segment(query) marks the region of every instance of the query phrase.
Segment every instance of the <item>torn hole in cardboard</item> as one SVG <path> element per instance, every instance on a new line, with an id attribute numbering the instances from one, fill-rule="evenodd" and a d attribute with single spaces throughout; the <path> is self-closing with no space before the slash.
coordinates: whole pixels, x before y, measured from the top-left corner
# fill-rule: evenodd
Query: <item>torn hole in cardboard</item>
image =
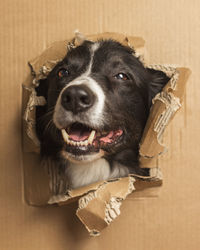
<path id="1" fill-rule="evenodd" d="M 23 125 L 23 157 L 24 187 L 25 197 L 28 204 L 35 205 L 43 205 L 52 204 L 65 205 L 78 199 L 79 206 L 76 213 L 91 235 L 95 236 L 100 234 L 101 230 L 110 224 L 120 213 L 120 207 L 123 201 L 128 195 L 130 199 L 141 197 L 155 197 L 162 183 L 162 175 L 158 163 L 159 156 L 165 152 L 166 148 L 162 140 L 163 133 L 170 122 L 176 113 L 181 107 L 186 83 L 190 73 L 190 69 L 165 65 L 150 65 L 145 63 L 144 46 L 145 42 L 142 38 L 127 36 L 116 33 L 106 33 L 87 36 L 83 36 L 76 32 L 76 36 L 68 40 L 54 43 L 50 46 L 39 56 L 29 62 L 31 70 L 31 74 L 23 85 L 23 110 L 24 114 Z M 140 145 L 140 166 L 146 168 L 150 168 L 150 175 L 146 178 L 141 176 L 131 175 L 127 177 L 95 183 L 75 190 L 68 190 L 68 185 L 64 173 L 56 168 L 54 162 L 50 161 L 42 162 L 39 155 L 40 143 L 36 135 L 35 128 L 35 112 L 36 106 L 41 106 L 46 104 L 45 98 L 37 95 L 35 88 L 39 85 L 41 80 L 46 78 L 48 74 L 58 62 L 62 60 L 66 54 L 68 50 L 77 46 L 85 39 L 93 41 L 100 39 L 109 39 L 111 38 L 134 49 L 134 54 L 149 68 L 162 71 L 167 74 L 170 80 L 160 93 L 155 96 L 151 110 L 143 135 Z"/>

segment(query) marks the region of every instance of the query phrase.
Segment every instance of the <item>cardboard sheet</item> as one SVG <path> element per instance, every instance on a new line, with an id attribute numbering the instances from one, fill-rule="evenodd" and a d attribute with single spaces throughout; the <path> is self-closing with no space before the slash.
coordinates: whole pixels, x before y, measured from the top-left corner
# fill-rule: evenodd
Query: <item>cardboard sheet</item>
<path id="1" fill-rule="evenodd" d="M 81 0 L 77 1 L 65 0 L 54 1 L 50 0 L 43 1 L 39 0 L 30 1 L 24 0 L 8 0 L 0 2 L 0 30 L 1 34 L 0 57 L 1 80 L 0 87 L 0 110 L 1 114 L 0 125 L 1 138 L 0 143 L 0 161 L 1 165 L 0 186 L 0 249 L 7 250 L 72 250 L 99 250 L 103 249 L 116 250 L 128 250 L 132 249 L 143 250 L 198 250 L 200 245 L 200 180 L 199 169 L 200 135 L 199 126 L 200 116 L 199 79 L 200 37 L 199 33 L 200 21 L 199 15 L 200 9 L 200 4 L 198 0 L 187 1 L 183 0 L 176 1 L 142 0 L 138 1 L 128 0 L 124 1 L 120 0 Z M 21 84 L 30 78 L 30 70 L 26 62 L 40 54 L 49 46 L 56 41 L 62 41 L 73 36 L 73 31 L 78 28 L 85 34 L 93 34 L 109 31 L 143 37 L 146 41 L 145 46 L 148 53 L 148 64 L 182 66 L 192 69 L 192 73 L 186 86 L 186 90 L 181 107 L 163 135 L 163 143 L 167 145 L 168 152 L 152 159 L 152 166 L 159 165 L 163 174 L 163 188 L 155 187 L 139 190 L 135 183 L 135 190 L 122 203 L 120 216 L 112 223 L 102 231 L 100 237 L 90 237 L 85 228 L 75 214 L 78 205 L 76 202 L 61 206 L 52 205 L 47 207 L 29 206 L 24 201 L 24 192 L 28 203 L 32 195 L 32 204 L 46 204 L 50 197 L 48 183 L 41 177 L 41 171 L 33 161 L 28 162 L 25 180 L 22 173 L 21 130 L 21 118 L 23 112 L 21 106 L 22 94 Z M 31 144 L 32 140 L 26 136 L 27 158 L 32 159 L 37 155 L 35 144 Z M 26 193 L 23 189 L 23 178 L 26 186 L 33 186 Z M 42 194 L 38 195 L 39 190 L 47 190 Z M 143 157 L 142 161 L 150 160 Z M 30 91 L 25 90 L 28 96 Z M 42 175 L 46 175 L 45 170 Z"/>

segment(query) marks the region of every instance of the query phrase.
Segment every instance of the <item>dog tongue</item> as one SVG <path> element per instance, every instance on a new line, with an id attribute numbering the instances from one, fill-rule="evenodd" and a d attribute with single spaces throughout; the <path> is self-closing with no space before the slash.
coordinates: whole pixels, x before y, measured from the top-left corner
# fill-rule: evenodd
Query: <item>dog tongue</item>
<path id="1" fill-rule="evenodd" d="M 106 143 L 108 143 L 112 141 L 111 139 L 114 133 L 112 132 L 114 131 L 110 131 L 108 135 L 104 137 L 100 138 L 100 141 L 102 141 Z"/>
<path id="2" fill-rule="evenodd" d="M 69 137 L 71 140 L 79 142 L 79 141 L 83 141 L 87 140 L 90 135 L 91 131 L 91 129 L 87 128 L 89 127 L 82 125 L 84 124 L 76 123 L 72 124 L 72 125 L 68 134 L 69 134 Z"/>
<path id="3" fill-rule="evenodd" d="M 113 138 L 113 136 L 117 136 L 117 137 L 122 135 L 123 131 L 122 130 L 119 130 L 115 131 L 110 131 L 108 135 L 104 137 L 100 138 L 100 141 L 103 141 L 105 143 L 111 143 L 113 140 L 112 136 Z"/>
<path id="4" fill-rule="evenodd" d="M 70 139 L 74 140 L 75 141 L 83 141 L 87 139 L 88 139 L 88 138 L 90 134 L 90 132 L 88 131 L 84 131 L 84 132 L 80 130 L 81 131 L 75 130 L 73 132 L 72 130 L 69 134 Z"/>
<path id="5" fill-rule="evenodd" d="M 91 133 L 92 132 L 88 129 L 83 127 L 73 126 L 70 131 L 69 134 L 69 138 L 74 141 L 81 142 L 79 141 L 84 141 L 88 139 Z M 121 136 L 123 132 L 122 130 L 119 130 L 115 131 L 110 131 L 106 136 L 99 138 L 99 140 L 105 143 L 111 143 L 113 140 L 113 138 Z"/>

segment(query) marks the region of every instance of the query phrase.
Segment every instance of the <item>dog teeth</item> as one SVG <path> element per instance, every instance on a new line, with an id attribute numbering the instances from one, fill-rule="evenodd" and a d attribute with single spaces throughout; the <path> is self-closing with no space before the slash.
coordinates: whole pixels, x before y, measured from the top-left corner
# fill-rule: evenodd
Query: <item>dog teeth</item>
<path id="1" fill-rule="evenodd" d="M 81 141 L 80 144 L 80 146 L 88 146 L 88 140 L 84 140 L 86 141 Z"/>
<path id="2" fill-rule="evenodd" d="M 66 143 L 69 144 L 73 146 L 73 141 L 69 141 L 69 142 Z"/>
<path id="3" fill-rule="evenodd" d="M 91 144 L 92 144 L 93 141 L 95 136 L 96 131 L 94 130 L 92 130 L 88 139 L 88 143 Z"/>
<path id="4" fill-rule="evenodd" d="M 76 147 L 77 143 L 73 141 L 71 142 L 74 147 L 75 145 Z"/>
<path id="5" fill-rule="evenodd" d="M 96 131 L 94 130 L 92 130 L 87 140 L 83 141 L 76 141 L 70 140 L 69 135 L 66 131 L 67 130 L 63 129 L 61 131 L 64 141 L 68 144 L 74 146 L 79 146 L 77 147 L 84 146 L 88 146 L 88 144 L 92 144 L 95 136 Z"/>

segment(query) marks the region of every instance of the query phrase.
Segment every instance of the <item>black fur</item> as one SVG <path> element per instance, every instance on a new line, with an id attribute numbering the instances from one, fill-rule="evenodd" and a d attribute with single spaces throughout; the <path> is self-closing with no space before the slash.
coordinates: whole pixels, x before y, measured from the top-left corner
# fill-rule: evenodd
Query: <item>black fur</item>
<path id="1" fill-rule="evenodd" d="M 163 72 L 145 68 L 129 47 L 123 47 L 120 43 L 110 40 L 100 41 L 100 47 L 95 52 L 90 77 L 96 81 L 102 88 L 106 97 L 104 112 L 105 118 L 103 126 L 93 128 L 102 131 L 107 131 L 122 128 L 124 132 L 123 136 L 119 142 L 115 145 L 109 146 L 101 146 L 106 153 L 104 157 L 110 162 L 111 167 L 114 160 L 126 166 L 130 169 L 130 173 L 134 173 L 142 175 L 146 175 L 148 171 L 139 167 L 138 158 L 139 143 L 148 117 L 151 105 L 152 99 L 158 92 L 160 92 L 169 79 Z M 45 80 L 41 80 L 40 86 L 37 89 L 37 94 L 45 96 L 47 100 L 47 105 L 43 107 L 37 107 L 36 112 L 36 130 L 41 143 L 41 153 L 42 157 L 48 156 L 61 162 L 62 158 L 60 152 L 65 146 L 60 130 L 56 127 L 52 120 L 55 104 L 62 89 L 70 82 L 85 72 L 90 61 L 91 57 L 89 48 L 93 42 L 86 41 L 80 46 L 74 49 L 70 50 L 62 62 L 58 63 Z M 59 80 L 58 73 L 60 68 L 67 68 L 71 74 L 65 78 Z M 128 76 L 127 80 L 118 79 L 114 76 L 122 72 Z"/>

